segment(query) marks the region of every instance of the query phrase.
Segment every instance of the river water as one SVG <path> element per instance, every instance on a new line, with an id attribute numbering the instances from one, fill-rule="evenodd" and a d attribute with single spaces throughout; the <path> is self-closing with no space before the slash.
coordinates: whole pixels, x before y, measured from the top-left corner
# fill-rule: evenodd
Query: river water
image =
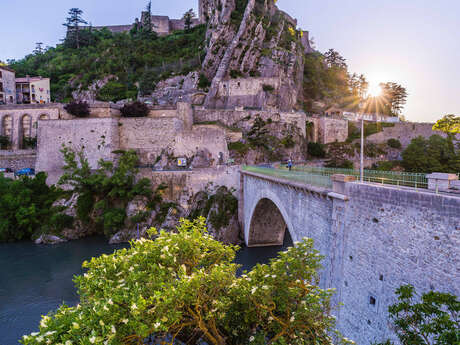
<path id="1" fill-rule="evenodd" d="M 0 345 L 17 345 L 22 335 L 37 331 L 40 317 L 55 309 L 64 302 L 68 305 L 75 305 L 78 301 L 78 296 L 72 280 L 74 275 L 82 273 L 81 263 L 92 257 L 112 253 L 114 250 L 129 246 L 127 244 L 117 245 L 109 245 L 104 237 L 93 237 L 51 246 L 36 245 L 31 242 L 23 242 L 7 244 L 0 244 Z M 279 252 L 293 244 L 286 231 L 287 237 L 283 246 L 259 248 L 242 248 L 238 253 L 235 261 L 242 266 L 241 270 L 248 270 L 258 263 L 266 263 Z"/>

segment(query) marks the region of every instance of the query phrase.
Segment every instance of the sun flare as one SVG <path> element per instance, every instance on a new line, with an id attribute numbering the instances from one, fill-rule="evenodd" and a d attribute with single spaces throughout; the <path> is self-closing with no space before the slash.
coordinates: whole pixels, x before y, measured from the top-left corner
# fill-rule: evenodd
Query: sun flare
<path id="1" fill-rule="evenodd" d="M 377 97 L 381 96 L 382 92 L 382 89 L 379 83 L 370 83 L 369 85 L 368 92 L 369 96 L 373 97 Z"/>

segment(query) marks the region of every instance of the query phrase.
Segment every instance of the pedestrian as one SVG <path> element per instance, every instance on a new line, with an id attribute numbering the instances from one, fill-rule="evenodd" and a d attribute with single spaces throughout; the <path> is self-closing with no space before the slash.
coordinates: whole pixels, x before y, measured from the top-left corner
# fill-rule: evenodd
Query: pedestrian
<path id="1" fill-rule="evenodd" d="M 293 164 L 291 159 L 289 159 L 288 162 L 288 168 L 290 172 L 292 168 L 292 166 Z"/>

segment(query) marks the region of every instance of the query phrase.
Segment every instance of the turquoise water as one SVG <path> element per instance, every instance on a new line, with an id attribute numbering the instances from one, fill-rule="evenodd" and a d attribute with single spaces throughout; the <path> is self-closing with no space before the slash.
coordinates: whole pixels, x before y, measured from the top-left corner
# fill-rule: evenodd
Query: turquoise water
<path id="1" fill-rule="evenodd" d="M 82 273 L 81 265 L 83 261 L 104 253 L 108 254 L 117 249 L 128 246 L 127 244 L 119 245 L 109 245 L 104 237 L 93 237 L 51 246 L 36 245 L 31 242 L 24 242 L 8 244 L 0 244 L 0 345 L 17 345 L 22 335 L 37 331 L 40 317 L 55 309 L 64 302 L 69 305 L 75 305 L 79 300 L 72 280 L 74 275 Z M 283 246 L 263 248 L 242 248 L 237 255 L 236 262 L 242 265 L 241 270 L 249 269 L 258 263 L 265 263 L 286 247 L 293 244 L 289 237 Z"/>

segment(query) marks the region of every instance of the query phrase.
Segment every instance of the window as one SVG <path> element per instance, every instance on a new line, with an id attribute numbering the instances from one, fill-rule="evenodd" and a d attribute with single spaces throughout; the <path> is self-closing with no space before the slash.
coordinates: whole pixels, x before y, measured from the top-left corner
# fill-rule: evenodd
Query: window
<path id="1" fill-rule="evenodd" d="M 2 79 L 2 71 L 0 71 L 0 79 Z"/>
<path id="2" fill-rule="evenodd" d="M 4 83 L 0 82 L 0 92 L 3 92 L 3 84 Z"/>

